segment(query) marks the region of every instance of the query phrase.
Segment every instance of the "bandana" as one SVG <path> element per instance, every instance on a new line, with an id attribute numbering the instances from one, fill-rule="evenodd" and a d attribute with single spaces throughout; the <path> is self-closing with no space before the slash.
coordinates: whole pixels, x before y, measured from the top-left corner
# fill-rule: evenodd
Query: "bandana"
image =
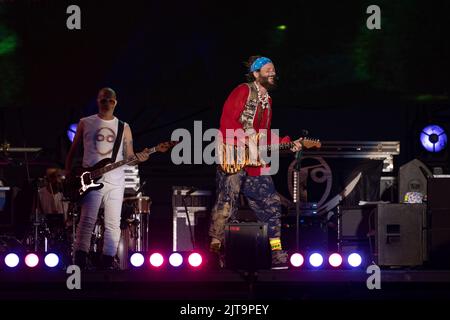
<path id="1" fill-rule="evenodd" d="M 250 72 L 258 71 L 259 70 L 265 65 L 272 62 L 269 58 L 263 57 L 259 57 L 253 62 L 250 68 Z"/>

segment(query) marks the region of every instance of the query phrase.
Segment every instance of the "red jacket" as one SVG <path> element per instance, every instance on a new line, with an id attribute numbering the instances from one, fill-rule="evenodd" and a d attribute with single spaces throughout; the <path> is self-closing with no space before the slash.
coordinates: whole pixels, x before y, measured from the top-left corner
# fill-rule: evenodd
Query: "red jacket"
<path id="1" fill-rule="evenodd" d="M 230 94 L 224 104 L 220 124 L 220 130 L 225 140 L 230 143 L 230 138 L 232 138 L 234 142 L 234 137 L 226 137 L 226 129 L 243 129 L 242 125 L 239 120 L 241 114 L 244 110 L 245 105 L 247 101 L 250 90 L 247 84 L 243 83 L 236 87 Z M 258 121 L 258 116 L 254 117 L 253 127 L 257 133 L 260 129 L 267 129 L 267 143 L 270 143 L 271 139 L 270 133 L 271 125 L 272 112 L 269 114 L 267 107 L 264 111 L 260 121 Z M 264 168 L 246 167 L 245 170 L 249 176 L 257 176 L 261 175 L 261 170 L 268 170 L 268 168 Z M 280 143 L 285 143 L 290 142 L 290 138 L 287 136 L 281 139 Z M 272 109 L 272 100 L 269 96 L 269 102 Z M 259 105 L 256 114 L 260 111 L 261 105 Z M 270 117 L 268 122 L 267 119 L 268 115 Z M 266 122 L 269 126 L 266 128 Z"/>

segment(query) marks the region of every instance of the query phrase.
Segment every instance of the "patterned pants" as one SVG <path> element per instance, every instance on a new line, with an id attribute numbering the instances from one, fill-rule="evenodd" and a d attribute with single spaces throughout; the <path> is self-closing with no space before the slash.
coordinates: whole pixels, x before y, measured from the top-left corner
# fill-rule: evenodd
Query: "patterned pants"
<path id="1" fill-rule="evenodd" d="M 244 170 L 232 175 L 228 175 L 218 169 L 216 174 L 217 198 L 215 205 L 212 211 L 212 217 L 209 232 L 210 236 L 223 242 L 225 225 L 229 219 L 233 220 L 237 212 L 240 192 L 242 192 L 247 199 L 250 207 L 255 213 L 259 222 L 268 223 L 268 234 L 269 238 L 279 238 L 281 226 L 280 218 L 281 214 L 281 205 L 280 198 L 276 192 L 271 176 L 247 176 Z"/>

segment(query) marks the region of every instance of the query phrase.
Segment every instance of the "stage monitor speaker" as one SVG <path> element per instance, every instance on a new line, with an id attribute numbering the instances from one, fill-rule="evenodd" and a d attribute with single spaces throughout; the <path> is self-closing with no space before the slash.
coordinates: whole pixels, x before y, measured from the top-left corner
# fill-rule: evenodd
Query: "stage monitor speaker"
<path id="1" fill-rule="evenodd" d="M 419 192 L 423 195 L 427 195 L 427 179 L 433 176 L 431 172 L 419 159 L 414 159 L 399 168 L 399 202 L 403 203 L 406 193 L 411 192 Z"/>
<path id="2" fill-rule="evenodd" d="M 450 266 L 450 197 L 449 193 L 450 187 L 450 177 L 448 178 L 430 178 L 428 181 L 428 192 L 427 196 L 428 202 L 428 239 L 429 259 L 432 265 L 439 267 L 446 267 Z"/>
<path id="3" fill-rule="evenodd" d="M 376 214 L 376 228 L 375 233 L 376 239 L 375 243 L 376 247 L 375 254 L 377 264 L 381 266 L 418 266 L 423 264 L 426 256 L 426 232 L 425 228 L 426 222 L 426 204 L 378 204 Z"/>
<path id="4" fill-rule="evenodd" d="M 251 271 L 261 269 L 269 269 L 271 265 L 271 260 L 268 235 L 268 227 L 267 223 L 249 223 L 227 223 L 225 229 L 225 267 L 231 269 Z"/>

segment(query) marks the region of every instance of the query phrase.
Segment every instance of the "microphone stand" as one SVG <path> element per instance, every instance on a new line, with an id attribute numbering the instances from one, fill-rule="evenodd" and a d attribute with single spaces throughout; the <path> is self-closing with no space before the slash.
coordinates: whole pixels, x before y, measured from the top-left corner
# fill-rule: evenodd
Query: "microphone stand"
<path id="1" fill-rule="evenodd" d="M 300 249 L 300 243 L 299 245 L 300 239 L 299 225 L 300 213 L 300 179 L 301 163 L 301 159 L 303 155 L 303 148 L 296 152 L 295 157 L 294 174 L 296 175 L 295 182 L 297 187 L 296 190 L 296 249 L 298 253 Z M 306 137 L 309 133 L 309 131 L 303 128 L 302 133 L 302 138 Z"/>
<path id="2" fill-rule="evenodd" d="M 296 175 L 295 179 L 297 188 L 296 189 L 296 241 L 296 249 L 298 253 L 300 249 L 299 241 L 300 239 L 299 227 L 300 209 L 300 174 L 301 166 L 302 148 L 301 150 L 296 152 L 295 157 L 296 162 L 294 166 L 294 174 Z"/>
<path id="3" fill-rule="evenodd" d="M 184 206 L 189 230 L 192 247 L 193 250 L 195 250 L 195 241 L 192 230 L 192 227 L 189 214 L 187 207 L 186 201 L 186 197 L 191 197 L 191 194 L 196 191 L 196 188 L 193 187 L 186 193 L 187 194 L 182 196 L 182 202 Z M 192 200 L 191 203 L 192 205 Z"/>

